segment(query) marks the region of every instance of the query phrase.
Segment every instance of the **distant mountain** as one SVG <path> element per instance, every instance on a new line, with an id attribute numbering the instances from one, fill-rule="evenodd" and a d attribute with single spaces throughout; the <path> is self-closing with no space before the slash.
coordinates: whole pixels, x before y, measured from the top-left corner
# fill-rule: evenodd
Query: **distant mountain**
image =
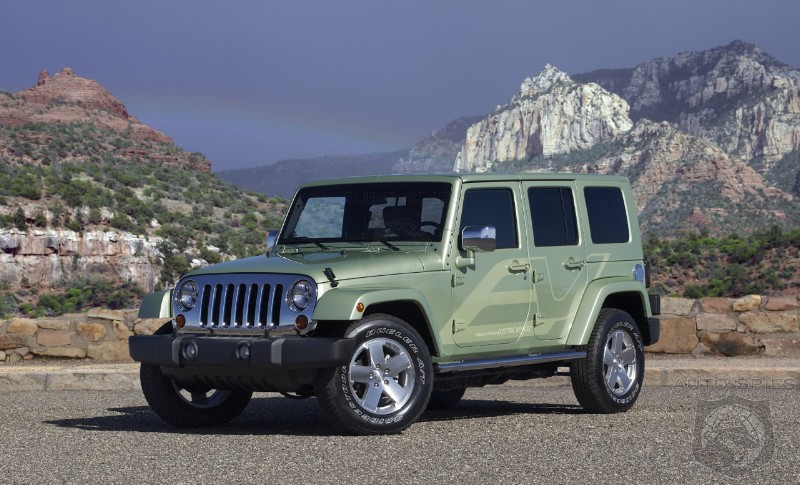
<path id="1" fill-rule="evenodd" d="M 78 302 L 111 305 L 111 301 L 97 302 L 85 296 L 95 291 L 102 295 L 121 287 L 129 295 L 172 283 L 181 273 L 193 266 L 262 252 L 267 227 L 275 227 L 284 216 L 285 200 L 244 192 L 210 173 L 210 163 L 201 153 L 190 153 L 176 146 L 168 136 L 144 124 L 129 114 L 126 106 L 95 81 L 80 77 L 68 68 L 51 77 L 43 71 L 36 86 L 14 93 L 0 92 L 0 286 L 0 315 L 18 313 L 39 315 L 80 309 Z M 116 295 L 114 305 L 132 304 L 127 297 Z"/>
<path id="2" fill-rule="evenodd" d="M 349 177 L 353 176 L 390 174 L 394 165 L 409 154 L 408 150 L 401 151 L 350 156 L 331 156 L 308 159 L 297 159 L 281 161 L 271 165 L 252 168 L 234 169 L 217 172 L 218 177 L 244 189 L 285 198 L 291 198 L 300 183 L 323 178 Z"/>
<path id="3" fill-rule="evenodd" d="M 454 167 L 460 171 L 564 171 L 620 174 L 630 177 L 637 197 L 643 230 L 669 236 L 683 230 L 707 230 L 718 235 L 735 231 L 747 233 L 773 224 L 793 228 L 800 220 L 800 72 L 772 58 L 753 45 L 737 41 L 723 47 L 649 61 L 630 69 L 602 70 L 570 77 L 549 65 L 536 77 L 525 79 L 517 96 L 468 129 Z"/>
<path id="4" fill-rule="evenodd" d="M 800 71 L 768 55 L 755 45 L 740 41 L 735 41 L 727 45 L 704 51 L 682 53 L 674 57 L 664 57 L 645 62 L 631 69 L 603 70 L 572 76 L 578 82 L 594 82 L 626 99 L 631 107 L 630 117 L 635 121 L 643 118 L 673 123 L 684 132 L 709 140 L 727 152 L 733 158 L 745 161 L 772 181 L 784 177 L 772 173 L 782 158 L 800 149 Z"/>

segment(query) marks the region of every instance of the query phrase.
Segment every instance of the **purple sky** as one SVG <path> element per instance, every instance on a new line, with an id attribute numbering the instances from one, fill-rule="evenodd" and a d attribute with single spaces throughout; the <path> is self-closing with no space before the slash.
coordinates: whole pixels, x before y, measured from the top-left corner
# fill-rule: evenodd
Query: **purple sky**
<path id="1" fill-rule="evenodd" d="M 98 81 L 128 106 L 129 113 L 171 136 L 183 149 L 202 152 L 212 160 L 214 170 L 262 165 L 283 159 L 376 152 L 406 148 L 458 116 L 487 113 L 513 95 L 524 77 L 537 73 L 548 62 L 572 74 L 607 67 L 631 67 L 651 58 L 719 46 L 738 38 L 759 45 L 768 53 L 793 66 L 800 66 L 800 0 L 672 0 L 668 1 L 616 0 L 454 0 L 354 1 L 316 0 L 206 1 L 137 0 L 129 3 L 104 0 L 2 0 L 0 7 L 0 90 L 13 92 L 34 85 L 41 68 L 53 74 L 69 65 L 78 75 Z"/>

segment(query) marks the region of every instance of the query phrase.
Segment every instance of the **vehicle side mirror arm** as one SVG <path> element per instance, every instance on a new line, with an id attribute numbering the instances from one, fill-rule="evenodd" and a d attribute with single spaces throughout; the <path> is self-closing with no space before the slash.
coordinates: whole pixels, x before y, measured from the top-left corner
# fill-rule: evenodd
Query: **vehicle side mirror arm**
<path id="1" fill-rule="evenodd" d="M 266 242 L 266 256 L 271 257 L 275 245 L 277 240 L 278 234 L 278 230 L 270 230 L 267 235 Z"/>
<path id="2" fill-rule="evenodd" d="M 475 264 L 475 254 L 473 250 L 466 250 L 467 254 L 467 257 L 458 256 L 455 263 L 457 269 L 462 269 L 476 265 Z"/>

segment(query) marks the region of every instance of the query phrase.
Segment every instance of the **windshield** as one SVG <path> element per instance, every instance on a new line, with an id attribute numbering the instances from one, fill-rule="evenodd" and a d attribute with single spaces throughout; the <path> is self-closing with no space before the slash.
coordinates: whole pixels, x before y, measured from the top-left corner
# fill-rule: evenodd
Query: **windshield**
<path id="1" fill-rule="evenodd" d="M 305 243 L 356 242 L 437 242 L 441 240 L 451 192 L 451 184 L 443 183 L 405 183 L 348 184 L 305 188 L 298 193 L 290 210 L 279 244 Z"/>

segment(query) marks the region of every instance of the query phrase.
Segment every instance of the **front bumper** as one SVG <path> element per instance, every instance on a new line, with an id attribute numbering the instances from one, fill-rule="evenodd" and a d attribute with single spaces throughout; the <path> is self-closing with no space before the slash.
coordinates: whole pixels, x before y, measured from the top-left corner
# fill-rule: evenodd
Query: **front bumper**
<path id="1" fill-rule="evenodd" d="M 294 336 L 279 338 L 252 338 L 193 336 L 153 335 L 151 336 L 133 336 L 129 338 L 129 349 L 131 357 L 136 361 L 168 368 L 190 366 L 195 368 L 202 367 L 210 369 L 219 368 L 246 368 L 252 370 L 262 368 L 266 371 L 312 369 L 331 367 L 348 364 L 355 350 L 355 340 L 346 338 L 323 338 Z"/>

